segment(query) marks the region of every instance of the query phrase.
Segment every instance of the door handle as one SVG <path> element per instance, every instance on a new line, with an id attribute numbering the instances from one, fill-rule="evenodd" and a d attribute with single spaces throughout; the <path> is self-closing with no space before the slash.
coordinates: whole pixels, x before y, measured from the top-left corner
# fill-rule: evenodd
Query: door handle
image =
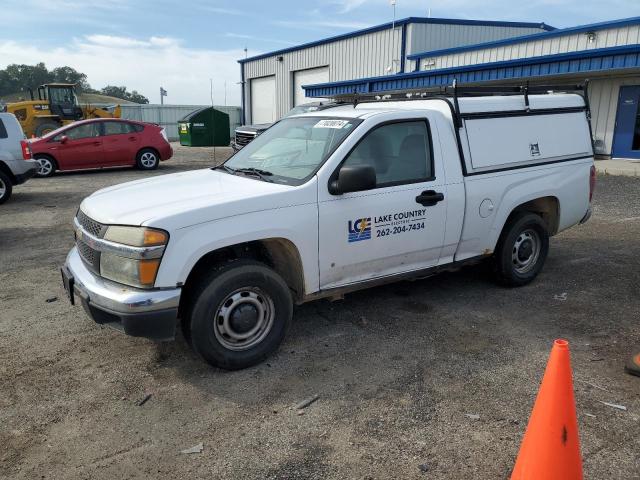
<path id="1" fill-rule="evenodd" d="M 136 141 L 136 137 L 129 137 L 127 138 L 131 141 Z"/>
<path id="2" fill-rule="evenodd" d="M 419 196 L 416 197 L 416 202 L 425 206 L 434 206 L 439 202 L 444 200 L 444 194 L 440 192 L 436 192 L 433 190 L 427 190 L 422 192 Z"/>
<path id="3" fill-rule="evenodd" d="M 102 145 L 102 142 L 97 141 L 92 143 L 94 144 L 92 145 L 98 146 Z"/>

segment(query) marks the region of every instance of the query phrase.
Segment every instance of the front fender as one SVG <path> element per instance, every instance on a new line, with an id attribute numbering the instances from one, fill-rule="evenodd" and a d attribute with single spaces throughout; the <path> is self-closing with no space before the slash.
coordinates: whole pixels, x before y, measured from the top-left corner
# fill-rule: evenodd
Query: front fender
<path id="1" fill-rule="evenodd" d="M 234 216 L 179 229 L 172 233 L 161 263 L 155 286 L 159 288 L 171 288 L 185 283 L 188 276 L 198 260 L 210 252 L 234 245 L 273 238 L 282 238 L 291 242 L 298 250 L 302 263 L 305 292 L 312 293 L 319 289 L 318 256 L 318 221 L 317 204 L 306 204 Z"/>

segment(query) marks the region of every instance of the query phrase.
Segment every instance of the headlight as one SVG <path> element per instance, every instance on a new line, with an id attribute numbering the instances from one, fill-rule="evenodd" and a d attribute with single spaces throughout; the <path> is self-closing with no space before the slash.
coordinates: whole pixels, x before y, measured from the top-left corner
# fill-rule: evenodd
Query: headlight
<path id="1" fill-rule="evenodd" d="M 138 247 L 166 245 L 168 238 L 167 233 L 163 231 L 144 227 L 114 226 L 109 226 L 103 239 L 116 243 Z"/>
<path id="2" fill-rule="evenodd" d="M 102 252 L 100 259 L 100 272 L 101 276 L 113 281 L 124 284 L 142 288 L 148 288 L 153 287 L 160 263 L 160 259 L 138 260 L 124 257 L 108 252 Z"/>
<path id="3" fill-rule="evenodd" d="M 102 251 L 100 258 L 100 276 L 119 283 L 142 288 L 150 288 L 154 286 L 160 263 L 160 257 L 169 237 L 165 231 L 143 227 L 109 226 L 103 240 L 117 244 L 135 247 L 133 252 L 128 252 L 126 248 L 121 251 Z M 147 255 L 155 250 L 154 258 L 147 258 L 140 253 L 145 251 Z M 146 247 L 151 247 L 147 251 Z"/>

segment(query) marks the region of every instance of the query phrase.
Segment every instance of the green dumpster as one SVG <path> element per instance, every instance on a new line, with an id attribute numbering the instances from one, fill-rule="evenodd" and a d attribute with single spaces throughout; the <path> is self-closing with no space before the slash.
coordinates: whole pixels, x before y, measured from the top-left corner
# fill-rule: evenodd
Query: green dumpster
<path id="1" fill-rule="evenodd" d="M 184 146 L 229 146 L 230 142 L 230 132 L 229 115 L 211 107 L 205 107 L 189 114 L 178 122 L 178 128 L 180 144 Z"/>

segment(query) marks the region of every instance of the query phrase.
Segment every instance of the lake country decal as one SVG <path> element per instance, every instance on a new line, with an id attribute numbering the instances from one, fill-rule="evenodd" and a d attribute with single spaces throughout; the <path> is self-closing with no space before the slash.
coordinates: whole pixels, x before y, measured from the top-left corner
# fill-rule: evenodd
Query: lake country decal
<path id="1" fill-rule="evenodd" d="M 367 240 L 371 238 L 371 217 L 367 218 L 362 218 L 352 221 L 348 221 L 348 233 L 349 231 L 348 240 L 350 242 L 354 242 L 358 241 Z"/>
<path id="2" fill-rule="evenodd" d="M 352 221 L 348 221 L 348 243 L 374 238 L 384 237 L 408 232 L 421 230 L 425 228 L 426 213 L 427 209 L 418 209 L 412 211 L 400 212 L 381 215 L 373 217 L 373 222 L 371 217 L 362 218 Z"/>

